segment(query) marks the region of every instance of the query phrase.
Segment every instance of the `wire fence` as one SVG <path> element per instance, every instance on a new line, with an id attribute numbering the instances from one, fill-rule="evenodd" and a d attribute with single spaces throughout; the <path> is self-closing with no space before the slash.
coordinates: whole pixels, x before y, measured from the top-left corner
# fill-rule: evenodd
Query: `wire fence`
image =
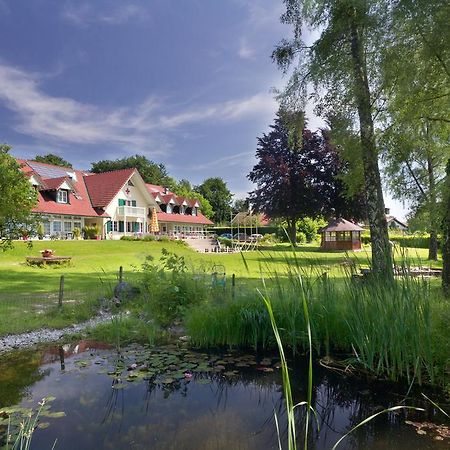
<path id="1" fill-rule="evenodd" d="M 103 305 L 103 299 L 111 297 L 114 283 L 102 284 L 94 287 L 88 286 L 74 289 L 74 280 L 61 274 L 60 279 L 45 292 L 0 292 L 0 335 L 14 334 L 41 328 L 59 328 L 71 325 L 91 318 Z M 67 281 L 70 288 L 65 287 Z"/>

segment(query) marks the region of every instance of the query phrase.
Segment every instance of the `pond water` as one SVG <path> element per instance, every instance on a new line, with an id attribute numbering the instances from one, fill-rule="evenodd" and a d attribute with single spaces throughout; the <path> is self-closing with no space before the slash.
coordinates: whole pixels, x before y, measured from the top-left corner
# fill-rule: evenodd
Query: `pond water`
<path id="1" fill-rule="evenodd" d="M 118 351 L 87 341 L 82 341 L 74 345 L 11 353 L 0 358 L 0 411 L 11 405 L 34 409 L 43 397 L 54 396 L 49 410 L 39 418 L 44 427 L 35 431 L 31 448 L 35 450 L 51 449 L 56 439 L 56 449 L 175 449 L 179 450 L 202 449 L 278 449 L 278 438 L 274 417 L 274 410 L 278 417 L 283 448 L 287 448 L 284 432 L 286 428 L 280 371 L 276 357 L 245 355 L 236 353 L 208 354 L 171 346 L 154 348 L 133 346 Z M 309 449 L 329 449 L 349 429 L 380 409 L 398 404 L 403 393 L 398 386 L 375 383 L 368 384 L 353 377 L 345 377 L 320 367 L 315 367 L 313 402 L 318 422 L 313 422 Z M 416 427 L 407 422 L 445 421 L 429 404 L 425 413 L 407 412 L 384 414 L 357 430 L 342 442 L 339 449 L 450 449 L 450 439 L 436 440 L 436 431 L 425 428 L 418 435 Z M 295 402 L 304 400 L 306 393 L 306 369 L 300 365 L 291 372 Z M 6 414 L 0 412 L 0 449 L 4 443 Z M 304 410 L 299 409 L 297 418 L 299 431 L 304 425 Z"/>

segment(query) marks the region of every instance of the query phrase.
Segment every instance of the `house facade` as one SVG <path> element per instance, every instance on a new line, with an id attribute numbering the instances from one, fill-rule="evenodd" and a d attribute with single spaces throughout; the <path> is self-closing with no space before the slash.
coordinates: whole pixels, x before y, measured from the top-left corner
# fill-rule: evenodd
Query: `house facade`
<path id="1" fill-rule="evenodd" d="M 158 234 L 179 238 L 190 237 L 201 237 L 205 235 L 206 227 L 213 223 L 201 213 L 200 204 L 196 199 L 189 199 L 177 196 L 163 187 L 146 184 L 136 169 L 126 169 L 97 174 L 26 160 L 18 160 L 21 168 L 37 191 L 38 195 L 38 202 L 33 212 L 39 214 L 42 219 L 46 237 L 72 238 L 74 228 L 82 229 L 86 226 L 97 226 L 101 239 L 119 239 L 123 236 L 139 236 L 149 233 L 152 214 L 156 213 L 159 230 Z"/>

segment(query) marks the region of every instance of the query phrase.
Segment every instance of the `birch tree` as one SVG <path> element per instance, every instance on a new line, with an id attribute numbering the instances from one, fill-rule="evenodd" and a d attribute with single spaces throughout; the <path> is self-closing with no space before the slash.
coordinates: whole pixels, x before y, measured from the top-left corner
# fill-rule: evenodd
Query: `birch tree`
<path id="1" fill-rule="evenodd" d="M 349 134 L 357 132 L 359 138 L 358 147 L 355 152 L 361 159 L 364 187 L 372 244 L 372 267 L 375 272 L 391 278 L 393 273 L 391 252 L 385 215 L 385 209 L 378 158 L 379 154 L 375 136 L 374 122 L 376 112 L 386 88 L 380 72 L 380 61 L 386 41 L 391 36 L 389 3 L 375 0 L 285 0 L 286 11 L 282 16 L 281 21 L 293 27 L 293 35 L 291 39 L 280 42 L 273 54 L 273 58 L 284 71 L 292 70 L 292 75 L 281 98 L 292 107 L 304 104 L 308 91 L 308 84 L 314 87 L 314 96 L 319 105 L 318 111 L 324 116 L 339 114 L 349 128 Z M 311 46 L 307 46 L 302 37 L 306 26 L 320 32 L 319 36 Z"/>

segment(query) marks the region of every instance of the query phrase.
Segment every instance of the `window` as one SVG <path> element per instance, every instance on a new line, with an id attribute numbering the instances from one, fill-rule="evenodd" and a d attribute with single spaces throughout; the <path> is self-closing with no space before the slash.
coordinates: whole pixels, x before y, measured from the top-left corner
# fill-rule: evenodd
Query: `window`
<path id="1" fill-rule="evenodd" d="M 133 182 L 130 180 L 132 179 L 130 179 L 127 184 L 129 185 L 127 186 L 134 186 Z"/>
<path id="2" fill-rule="evenodd" d="M 60 203 L 68 203 L 68 192 L 65 190 L 58 190 L 57 193 L 57 202 Z"/>
<path id="3" fill-rule="evenodd" d="M 71 232 L 72 230 L 72 222 L 64 222 L 64 232 Z"/>
<path id="4" fill-rule="evenodd" d="M 44 229 L 44 235 L 50 235 L 51 231 L 50 230 L 50 222 L 46 221 L 44 223 L 43 221 Z"/>
<path id="5" fill-rule="evenodd" d="M 61 232 L 61 221 L 53 221 L 52 225 L 53 231 L 54 233 L 58 233 Z"/>
<path id="6" fill-rule="evenodd" d="M 82 226 L 81 227 L 81 222 L 77 221 L 76 220 L 73 224 L 74 228 L 77 228 L 81 230 Z"/>

